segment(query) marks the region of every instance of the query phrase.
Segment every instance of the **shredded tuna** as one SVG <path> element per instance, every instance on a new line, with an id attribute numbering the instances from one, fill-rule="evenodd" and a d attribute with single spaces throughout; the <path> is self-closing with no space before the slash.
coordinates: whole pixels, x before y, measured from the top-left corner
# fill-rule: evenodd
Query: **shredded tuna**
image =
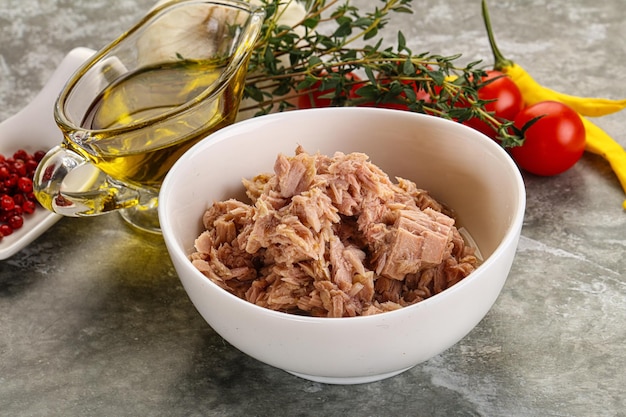
<path id="1" fill-rule="evenodd" d="M 298 146 L 294 156 L 278 155 L 272 174 L 263 174 L 242 181 L 251 204 L 231 199 L 213 203 L 204 214 L 202 220 L 205 230 L 195 241 L 195 252 L 189 257 L 196 268 L 222 288 L 252 303 L 271 309 L 290 313 L 326 317 L 348 317 L 376 314 L 401 308 L 422 301 L 456 284 L 475 270 L 479 261 L 456 228 L 453 213 L 409 180 L 397 177 L 395 183 L 363 153 L 336 153 L 331 157 L 319 154 L 311 155 Z"/>

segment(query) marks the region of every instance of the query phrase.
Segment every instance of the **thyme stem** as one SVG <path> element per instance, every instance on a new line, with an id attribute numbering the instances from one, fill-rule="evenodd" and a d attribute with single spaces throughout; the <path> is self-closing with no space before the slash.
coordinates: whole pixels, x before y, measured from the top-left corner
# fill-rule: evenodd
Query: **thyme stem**
<path id="1" fill-rule="evenodd" d="M 382 0 L 383 5 L 372 10 L 361 10 L 351 4 L 349 0 L 308 0 L 300 4 L 296 0 L 261 0 L 267 11 L 263 32 L 251 56 L 244 94 L 245 101 L 241 110 L 257 110 L 258 115 L 293 108 L 297 98 L 316 90 L 331 98 L 331 105 L 336 106 L 394 104 L 403 106 L 408 110 L 426 113 L 463 122 L 475 117 L 485 121 L 496 129 L 503 146 L 524 140 L 509 131 L 510 122 L 498 120 L 484 109 L 485 102 L 476 95 L 485 71 L 477 67 L 480 61 L 461 66 L 455 62 L 461 55 L 445 57 L 426 53 L 413 55 L 408 48 L 403 34 L 398 32 L 395 46 L 389 46 L 379 34 L 391 19 L 391 13 L 412 13 L 410 0 Z M 288 8 L 301 8 L 304 3 L 304 15 L 289 25 L 281 21 L 287 14 Z M 354 77 L 357 73 L 366 78 Z"/>

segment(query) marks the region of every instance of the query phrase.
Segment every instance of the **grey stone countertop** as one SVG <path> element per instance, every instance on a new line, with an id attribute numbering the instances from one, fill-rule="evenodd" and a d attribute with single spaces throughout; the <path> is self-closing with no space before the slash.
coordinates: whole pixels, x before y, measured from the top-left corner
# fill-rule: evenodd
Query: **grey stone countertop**
<path id="1" fill-rule="evenodd" d="M 375 383 L 347 386 L 327 385 L 306 381 L 251 359 L 222 340 L 200 317 L 187 297 L 170 262 L 162 239 L 136 233 L 115 214 L 93 218 L 64 218 L 29 246 L 0 263 L 0 416 L 264 416 L 626 416 L 626 213 L 622 207 L 624 193 L 605 160 L 586 153 L 576 166 L 562 175 L 544 178 L 524 174 L 527 190 L 527 210 L 517 256 L 502 294 L 486 317 L 468 336 L 443 353 L 398 376 Z M 572 94 L 626 99 L 626 10 L 622 0 L 499 0 L 489 5 L 501 51 L 530 71 L 541 84 Z M 151 7 L 153 0 L 3 0 L 0 4 L 0 121 L 27 106 L 68 51 L 78 46 L 98 49 L 120 34 Z M 449 55 L 462 53 L 461 62 L 478 60 L 493 63 L 481 18 L 479 0 L 414 0 L 414 15 L 397 15 L 386 30 L 391 43 L 401 28 L 412 50 Z M 599 118 L 597 124 L 626 146 L 626 112 Z M 356 5 L 375 4 L 359 0 Z"/>

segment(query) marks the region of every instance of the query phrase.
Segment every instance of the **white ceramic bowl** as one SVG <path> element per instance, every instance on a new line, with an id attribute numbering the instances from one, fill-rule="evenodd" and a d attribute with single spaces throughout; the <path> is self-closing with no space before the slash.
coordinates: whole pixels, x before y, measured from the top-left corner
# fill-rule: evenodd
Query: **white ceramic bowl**
<path id="1" fill-rule="evenodd" d="M 228 342 L 250 356 L 296 375 L 318 382 L 344 384 L 369 382 L 396 375 L 440 353 L 459 341 L 479 323 L 494 303 L 504 284 L 513 261 L 521 229 L 525 207 L 524 184 L 518 169 L 507 154 L 491 139 L 467 127 L 439 118 L 400 111 L 364 108 L 332 108 L 288 112 L 251 119 L 220 130 L 190 149 L 169 172 L 160 192 L 159 213 L 163 235 L 172 260 L 191 301 L 210 326 Z M 298 143 L 311 153 L 363 152 L 392 177 L 399 176 L 412 180 L 458 212 L 460 221 L 472 235 L 485 259 L 481 266 L 460 283 L 424 301 L 402 309 L 371 316 L 348 318 L 313 318 L 272 311 L 252 304 L 227 293 L 197 271 L 187 257 L 193 250 L 194 239 L 201 233 L 201 217 L 208 205 L 217 200 L 243 196 L 242 178 L 271 171 L 278 152 L 292 156 Z"/>

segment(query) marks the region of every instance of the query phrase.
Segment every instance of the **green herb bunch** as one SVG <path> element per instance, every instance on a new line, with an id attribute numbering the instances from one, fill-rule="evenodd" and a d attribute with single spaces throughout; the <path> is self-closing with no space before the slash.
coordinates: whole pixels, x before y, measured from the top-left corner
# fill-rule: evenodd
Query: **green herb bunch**
<path id="1" fill-rule="evenodd" d="M 477 90 L 483 85 L 481 79 L 487 73 L 479 67 L 481 61 L 472 62 L 463 66 L 456 64 L 461 55 L 444 56 L 427 53 L 415 54 L 408 48 L 404 34 L 399 31 L 393 45 L 386 44 L 379 33 L 391 20 L 392 13 L 412 13 L 411 0 L 382 0 L 371 10 L 362 10 L 350 4 L 350 0 L 306 0 L 303 5 L 306 11 L 304 18 L 292 26 L 280 24 L 281 13 L 295 0 L 262 0 L 267 15 L 262 33 L 250 60 L 244 98 L 250 98 L 255 105 L 240 110 L 255 110 L 257 115 L 292 109 L 298 97 L 317 91 L 324 93 L 317 98 L 329 99 L 332 106 L 401 106 L 411 111 L 429 114 L 461 122 L 476 118 L 488 122 L 498 133 L 498 141 L 505 147 L 519 145 L 523 140 L 519 131 L 511 128 L 513 122 L 498 120 L 484 108 L 486 102 L 478 98 Z"/>

